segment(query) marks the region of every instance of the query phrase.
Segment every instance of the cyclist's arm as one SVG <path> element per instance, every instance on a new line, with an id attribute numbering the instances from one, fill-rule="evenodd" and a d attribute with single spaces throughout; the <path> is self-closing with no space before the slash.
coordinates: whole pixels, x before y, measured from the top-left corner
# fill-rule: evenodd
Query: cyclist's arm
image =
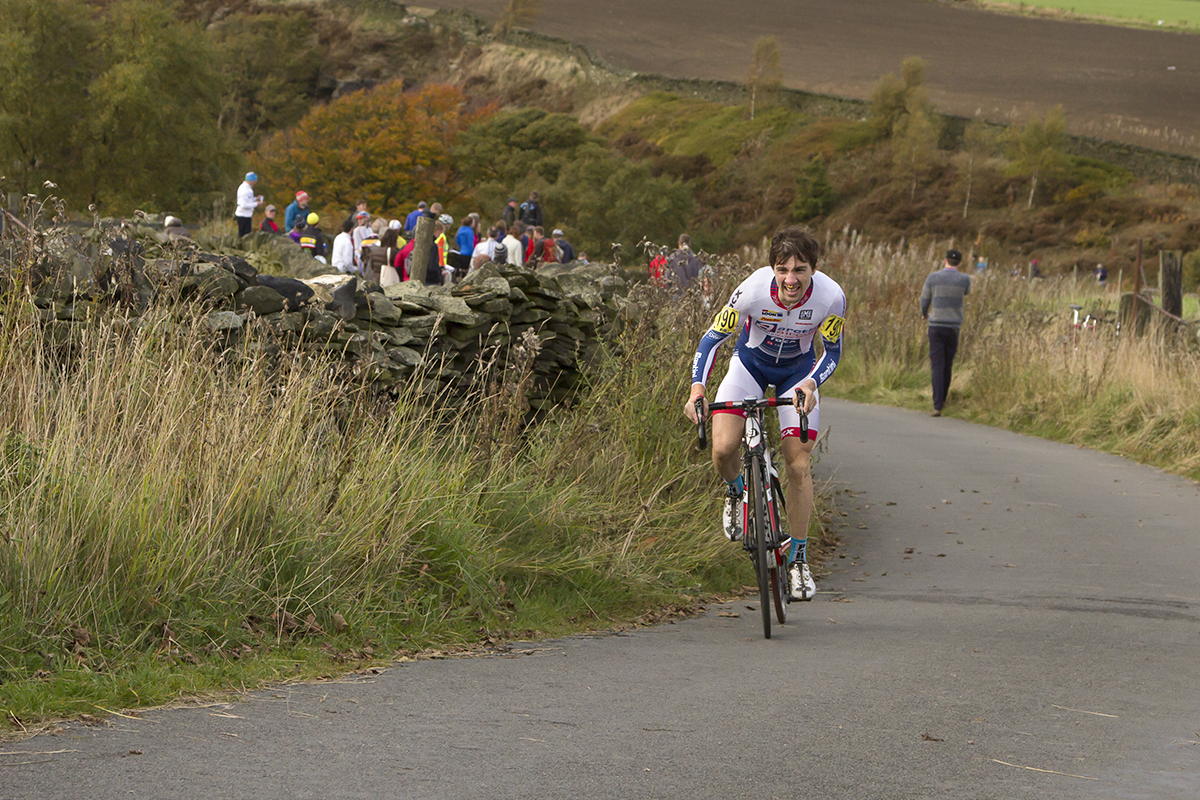
<path id="1" fill-rule="evenodd" d="M 732 303 L 723 308 L 717 315 L 712 324 L 701 339 L 693 359 L 691 389 L 689 398 L 685 405 L 685 414 L 694 422 L 698 421 L 695 409 L 695 401 L 705 399 L 705 385 L 714 363 L 718 346 L 735 333 L 739 327 L 740 315 L 738 309 Z M 707 414 L 707 400 L 703 404 Z"/>
<path id="2" fill-rule="evenodd" d="M 819 328 L 823 346 L 823 354 L 809 374 L 810 378 L 819 386 L 825 382 L 834 372 L 840 359 L 842 350 L 844 318 L 846 311 L 846 301 L 843 293 L 839 302 L 822 323 Z"/>

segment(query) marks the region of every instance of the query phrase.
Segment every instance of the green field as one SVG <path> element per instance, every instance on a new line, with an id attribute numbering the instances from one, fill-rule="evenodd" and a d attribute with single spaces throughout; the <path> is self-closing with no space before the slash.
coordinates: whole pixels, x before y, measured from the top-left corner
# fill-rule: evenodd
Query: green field
<path id="1" fill-rule="evenodd" d="M 1118 21 L 1127 21 L 1142 26 L 1150 26 L 1177 29 L 1200 29 L 1200 0 L 1031 0 L 1027 2 L 994 2 L 990 0 L 981 0 L 980 5 L 1020 10 L 1041 9 L 1060 11 L 1069 16 L 1087 18 L 1099 18 Z"/>

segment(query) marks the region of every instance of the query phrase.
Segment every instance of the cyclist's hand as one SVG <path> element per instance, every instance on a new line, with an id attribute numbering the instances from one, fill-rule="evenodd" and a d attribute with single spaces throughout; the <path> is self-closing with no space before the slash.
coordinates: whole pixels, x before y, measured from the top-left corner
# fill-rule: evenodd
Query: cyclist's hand
<path id="1" fill-rule="evenodd" d="M 807 378 L 796 387 L 795 399 L 799 401 L 799 396 L 803 394 L 803 413 L 808 414 L 816 407 L 816 396 L 817 386 L 815 380 L 811 378 Z"/>
<path id="2" fill-rule="evenodd" d="M 696 414 L 695 403 L 697 399 L 703 399 L 705 395 L 704 385 L 697 383 L 693 383 L 688 401 L 685 404 L 685 414 L 694 425 L 700 422 Z M 705 398 L 703 405 L 705 415 L 707 415 L 708 407 L 707 401 Z"/>

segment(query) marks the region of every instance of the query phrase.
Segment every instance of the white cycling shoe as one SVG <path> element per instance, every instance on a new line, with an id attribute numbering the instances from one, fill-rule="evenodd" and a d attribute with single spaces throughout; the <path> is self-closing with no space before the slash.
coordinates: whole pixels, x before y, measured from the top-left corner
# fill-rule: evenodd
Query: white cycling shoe
<path id="1" fill-rule="evenodd" d="M 724 536 L 731 542 L 739 541 L 742 536 L 742 502 L 740 493 L 731 492 L 726 495 L 724 502 L 722 519 Z"/>
<path id="2" fill-rule="evenodd" d="M 790 598 L 795 601 L 810 601 L 816 593 L 816 587 L 809 568 L 806 562 L 794 561 L 790 567 L 791 588 Z"/>

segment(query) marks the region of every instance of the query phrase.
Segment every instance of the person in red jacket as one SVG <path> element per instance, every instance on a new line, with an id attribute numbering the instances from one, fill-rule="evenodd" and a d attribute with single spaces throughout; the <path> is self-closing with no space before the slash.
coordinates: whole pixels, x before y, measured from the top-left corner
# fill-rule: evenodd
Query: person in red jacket
<path id="1" fill-rule="evenodd" d="M 260 224 L 260 230 L 263 232 L 278 234 L 282 232 L 276 220 L 277 209 L 275 205 L 268 205 L 265 209 L 265 218 Z"/>

